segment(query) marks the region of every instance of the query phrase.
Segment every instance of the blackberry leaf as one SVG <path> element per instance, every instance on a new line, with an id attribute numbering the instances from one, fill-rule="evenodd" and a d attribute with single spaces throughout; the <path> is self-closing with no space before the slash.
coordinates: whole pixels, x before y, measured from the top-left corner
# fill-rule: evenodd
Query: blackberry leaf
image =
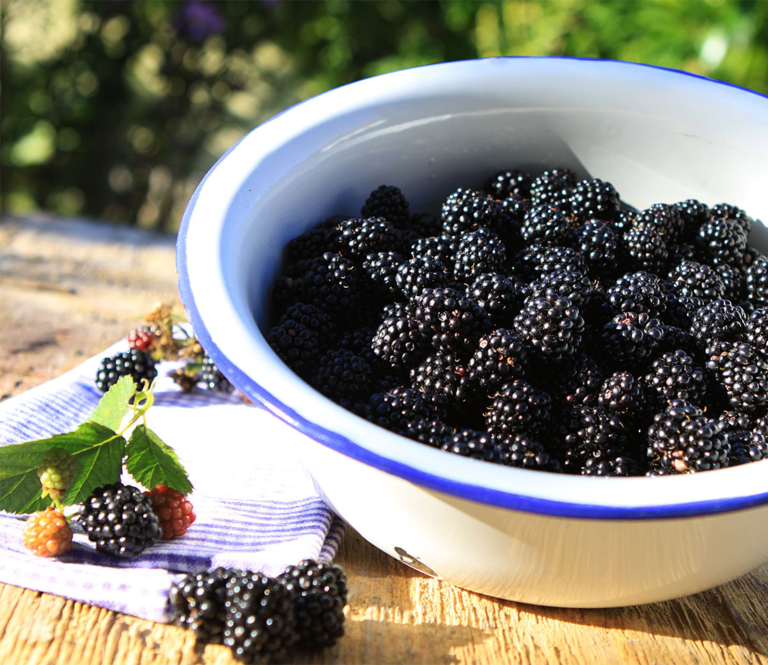
<path id="1" fill-rule="evenodd" d="M 136 481 L 148 488 L 163 484 L 186 495 L 192 492 L 193 487 L 176 453 L 158 437 L 158 435 L 141 423 L 132 431 L 126 450 L 126 458 L 125 463 L 126 469 Z"/>
<path id="2" fill-rule="evenodd" d="M 137 386 L 132 376 L 123 376 L 100 398 L 98 405 L 88 420 L 113 430 L 118 430 L 125 416 L 130 410 L 129 402 L 137 391 Z"/>

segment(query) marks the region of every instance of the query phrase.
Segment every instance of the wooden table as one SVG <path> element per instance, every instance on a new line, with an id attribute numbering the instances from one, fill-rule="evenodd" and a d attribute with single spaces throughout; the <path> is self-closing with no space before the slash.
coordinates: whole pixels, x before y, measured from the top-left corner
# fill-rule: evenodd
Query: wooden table
<path id="1" fill-rule="evenodd" d="M 337 559 L 348 573 L 350 594 L 345 637 L 333 648 L 304 663 L 576 663 L 768 663 L 768 565 L 730 584 L 685 599 L 646 606 L 604 610 L 562 610 L 494 600 L 428 578 L 379 552 L 349 529 Z M 0 221 L 0 399 L 8 398 L 62 373 L 115 341 L 140 322 L 156 301 L 177 302 L 173 238 L 151 235 L 137 229 L 40 217 Z M 197 647 L 190 632 L 20 588 L 0 584 L 0 665 L 141 664 L 235 664 L 228 649 L 220 646 Z"/>

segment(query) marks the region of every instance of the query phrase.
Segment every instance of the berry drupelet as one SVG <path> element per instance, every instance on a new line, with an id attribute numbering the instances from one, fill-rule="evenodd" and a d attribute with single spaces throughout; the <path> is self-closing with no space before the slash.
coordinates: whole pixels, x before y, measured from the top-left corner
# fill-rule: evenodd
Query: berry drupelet
<path id="1" fill-rule="evenodd" d="M 131 376 L 139 386 L 143 379 L 150 383 L 157 377 L 156 363 L 148 354 L 137 349 L 132 349 L 127 352 L 122 352 L 102 360 L 96 375 L 96 386 L 100 391 L 105 392 L 121 378 L 125 376 Z"/>
<path id="2" fill-rule="evenodd" d="M 159 520 L 152 507 L 152 500 L 136 487 L 115 483 L 95 489 L 83 505 L 83 510 L 79 519 L 89 539 L 96 544 L 96 548 L 99 552 L 123 558 L 134 558 L 161 538 Z"/>
<path id="3" fill-rule="evenodd" d="M 312 651 L 319 651 L 336 643 L 344 635 L 344 608 L 347 603 L 347 586 L 346 575 L 342 568 L 335 564 L 305 560 L 296 565 L 289 566 L 278 579 L 292 596 L 298 647 Z"/>

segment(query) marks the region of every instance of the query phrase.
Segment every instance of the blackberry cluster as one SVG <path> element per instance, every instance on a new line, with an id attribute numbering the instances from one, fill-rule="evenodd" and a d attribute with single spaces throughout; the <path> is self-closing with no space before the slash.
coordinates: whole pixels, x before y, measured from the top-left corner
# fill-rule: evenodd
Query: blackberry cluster
<path id="1" fill-rule="evenodd" d="M 283 267 L 272 288 L 273 318 L 265 336 L 277 355 L 303 378 L 340 405 L 382 427 L 435 448 L 487 462 L 546 471 L 605 476 L 689 473 L 762 459 L 766 433 L 758 423 L 768 416 L 768 259 L 746 243 L 753 219 L 732 204 L 708 205 L 692 198 L 635 209 L 626 203 L 611 183 L 557 166 L 537 174 L 512 168 L 485 178 L 482 190 L 464 186 L 448 194 L 437 210 L 413 212 L 401 189 L 381 186 L 351 216 L 330 218 L 288 243 Z M 717 427 L 721 413 L 749 417 L 746 427 Z"/>
<path id="2" fill-rule="evenodd" d="M 122 352 L 103 359 L 96 375 L 96 386 L 100 391 L 105 392 L 121 378 L 125 376 L 131 376 L 140 387 L 142 379 L 150 383 L 157 377 L 156 363 L 147 353 L 136 348 L 132 348 L 129 352 Z"/>
<path id="3" fill-rule="evenodd" d="M 169 600 L 175 624 L 193 631 L 199 643 L 223 644 L 231 649 L 236 659 L 248 665 L 284 662 L 296 649 L 319 651 L 334 644 L 344 633 L 344 608 L 347 603 L 346 575 L 338 565 L 306 560 L 286 569 L 284 573 L 275 578 L 258 573 L 222 567 L 206 572 L 186 575 L 170 587 Z"/>

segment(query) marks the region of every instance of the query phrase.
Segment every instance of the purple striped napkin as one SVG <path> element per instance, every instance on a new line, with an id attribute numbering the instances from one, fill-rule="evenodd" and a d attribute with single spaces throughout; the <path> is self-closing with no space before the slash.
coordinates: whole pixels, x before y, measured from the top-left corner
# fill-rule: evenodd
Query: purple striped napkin
<path id="1" fill-rule="evenodd" d="M 23 519 L 0 512 L 0 582 L 58 595 L 156 621 L 168 621 L 168 588 L 181 574 L 225 566 L 260 571 L 273 576 L 305 558 L 333 559 L 343 533 L 343 524 L 322 501 L 312 481 L 292 452 L 291 439 L 303 436 L 262 409 L 245 403 L 240 396 L 201 391 L 185 395 L 166 374 L 178 365 L 174 363 L 160 363 L 154 404 L 147 414 L 147 425 L 177 452 L 196 489 L 190 498 L 198 518 L 183 538 L 159 542 L 136 559 L 124 560 L 98 554 L 84 534 L 75 530 L 74 546 L 66 556 L 55 560 L 38 558 L 21 545 Z M 92 380 L 103 357 L 128 349 L 126 343 L 119 343 L 55 380 L 0 403 L 0 446 L 74 430 L 95 408 L 101 396 Z"/>

